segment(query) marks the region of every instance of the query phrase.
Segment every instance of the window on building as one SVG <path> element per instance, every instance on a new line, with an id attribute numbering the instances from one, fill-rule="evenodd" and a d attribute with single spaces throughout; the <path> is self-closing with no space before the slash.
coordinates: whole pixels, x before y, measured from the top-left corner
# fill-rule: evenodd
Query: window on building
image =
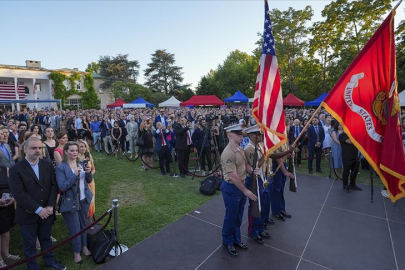
<path id="1" fill-rule="evenodd" d="M 77 90 L 81 90 L 81 83 L 80 82 L 76 84 L 76 88 Z"/>
<path id="2" fill-rule="evenodd" d="M 80 99 L 67 99 L 65 104 L 68 106 L 75 106 L 78 108 L 76 109 L 81 109 L 82 107 L 82 100 Z"/>

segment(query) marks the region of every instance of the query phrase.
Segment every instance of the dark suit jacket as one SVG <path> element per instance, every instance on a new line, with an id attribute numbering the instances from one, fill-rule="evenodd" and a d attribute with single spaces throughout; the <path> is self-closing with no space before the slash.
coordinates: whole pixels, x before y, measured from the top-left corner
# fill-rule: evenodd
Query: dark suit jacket
<path id="1" fill-rule="evenodd" d="M 183 128 L 183 126 L 179 124 L 173 125 L 175 133 L 176 137 L 175 144 L 175 149 L 178 150 L 186 150 L 187 148 L 187 133 L 186 133 L 189 129 L 187 126 Z"/>
<path id="2" fill-rule="evenodd" d="M 291 126 L 290 126 L 288 134 L 289 144 L 291 145 L 295 140 L 295 127 L 297 126 L 293 125 Z M 304 137 L 305 134 L 303 134 L 298 142 L 302 144 Z M 301 133 L 303 129 L 303 127 L 299 126 L 298 127 L 298 132 Z"/>
<path id="3" fill-rule="evenodd" d="M 155 150 L 157 151 L 161 150 L 162 146 L 162 139 L 160 130 L 157 134 L 158 129 L 153 132 L 153 136 L 155 137 Z M 163 137 L 168 148 L 170 148 L 169 141 L 167 140 L 167 136 L 170 132 L 171 131 L 166 130 L 161 133 L 163 133 Z"/>
<path id="4" fill-rule="evenodd" d="M 56 180 L 60 190 L 65 193 L 65 196 L 73 200 L 77 193 L 79 182 L 79 177 L 75 175 L 72 171 L 70 167 L 66 162 L 63 162 L 56 167 Z M 90 189 L 86 183 L 85 186 L 85 198 L 89 204 L 93 197 L 93 195 Z M 88 174 L 85 174 L 85 181 L 91 184 L 93 177 L 92 173 Z"/>
<path id="5" fill-rule="evenodd" d="M 314 126 L 312 124 L 307 130 L 308 142 L 307 147 L 310 148 L 314 148 L 316 143 L 317 143 L 317 137 Z M 321 142 L 321 148 L 322 150 L 322 145 L 325 138 L 325 133 L 323 127 L 318 125 L 319 139 L 320 144 Z"/>
<path id="6" fill-rule="evenodd" d="M 15 222 L 21 224 L 29 224 L 36 223 L 40 217 L 34 212 L 40 207 L 55 206 L 58 189 L 55 179 L 54 167 L 50 161 L 41 159 L 39 161 L 39 175 L 40 179 L 37 178 L 31 166 L 26 159 L 24 159 L 12 167 L 11 166 L 9 173 L 9 186 L 12 194 L 17 202 L 17 205 L 15 217 Z"/>

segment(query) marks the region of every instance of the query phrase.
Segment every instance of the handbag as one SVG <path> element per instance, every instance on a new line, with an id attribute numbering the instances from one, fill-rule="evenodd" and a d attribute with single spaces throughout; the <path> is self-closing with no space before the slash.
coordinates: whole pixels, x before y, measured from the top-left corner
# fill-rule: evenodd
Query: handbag
<path id="1" fill-rule="evenodd" d="M 144 144 L 143 132 L 141 135 L 136 138 L 135 145 L 138 146 L 143 146 Z"/>
<path id="2" fill-rule="evenodd" d="M 95 263 L 98 264 L 104 263 L 105 260 L 114 246 L 116 248 L 121 248 L 120 244 L 119 246 L 117 235 L 115 230 L 114 229 L 110 229 L 110 230 L 105 231 L 99 236 L 94 244 L 91 249 L 91 255 Z M 122 254 L 122 249 L 121 252 Z"/>

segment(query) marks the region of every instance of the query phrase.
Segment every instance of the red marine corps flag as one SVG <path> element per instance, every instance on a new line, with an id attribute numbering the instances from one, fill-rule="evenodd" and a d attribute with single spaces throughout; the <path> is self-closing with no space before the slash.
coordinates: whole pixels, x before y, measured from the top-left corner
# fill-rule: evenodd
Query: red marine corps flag
<path id="1" fill-rule="evenodd" d="M 283 101 L 280 77 L 275 49 L 275 43 L 272 31 L 272 26 L 269 14 L 269 10 L 267 1 L 265 1 L 265 18 L 262 49 L 261 56 L 258 69 L 253 106 L 253 117 L 261 128 L 264 133 L 264 137 L 265 155 L 268 156 L 287 141 L 285 122 L 285 117 L 283 107 Z"/>
<path id="2" fill-rule="evenodd" d="M 391 200 L 395 201 L 404 196 L 405 178 L 405 160 L 399 116 L 400 107 L 397 89 L 396 74 L 396 60 L 394 30 L 394 19 L 395 11 L 392 11 L 342 76 L 326 98 L 322 104 L 328 112 L 332 114 L 342 125 L 350 139 L 365 157 L 380 177 L 390 195 Z"/>

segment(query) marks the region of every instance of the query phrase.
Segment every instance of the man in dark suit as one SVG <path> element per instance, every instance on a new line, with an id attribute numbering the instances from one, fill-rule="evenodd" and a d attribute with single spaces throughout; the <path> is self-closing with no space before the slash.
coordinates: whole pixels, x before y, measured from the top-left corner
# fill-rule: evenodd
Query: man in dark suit
<path id="1" fill-rule="evenodd" d="M 126 117 L 127 116 L 123 113 L 124 114 L 120 115 L 120 119 L 118 120 L 118 124 L 122 131 L 122 134 L 120 138 L 120 144 L 123 148 L 122 150 L 125 155 L 129 148 L 129 144 L 127 140 L 126 142 L 126 137 L 128 134 L 126 127 L 127 122 Z"/>
<path id="2" fill-rule="evenodd" d="M 55 219 L 54 210 L 58 189 L 53 166 L 50 161 L 41 159 L 40 158 L 43 146 L 42 142 L 36 138 L 29 138 L 25 143 L 24 147 L 25 159 L 19 162 L 10 169 L 9 186 L 12 193 L 17 202 L 17 206 L 15 216 L 15 222 L 19 224 L 24 246 L 24 254 L 26 258 L 33 256 L 37 254 L 36 245 L 36 239 L 39 239 L 41 250 L 44 251 L 52 247 L 51 232 L 52 226 Z M 66 269 L 65 266 L 55 261 L 54 252 L 49 252 L 43 256 L 44 261 L 46 266 L 55 269 Z M 27 261 L 27 269 L 41 269 L 36 260 Z"/>
<path id="3" fill-rule="evenodd" d="M 155 117 L 153 126 L 156 128 L 156 124 L 157 122 L 161 122 L 163 126 L 167 127 L 167 121 L 168 119 L 166 115 L 165 114 L 165 110 L 163 109 L 160 110 L 160 115 L 159 115 Z"/>
<path id="4" fill-rule="evenodd" d="M 292 145 L 303 129 L 304 128 L 300 126 L 300 121 L 299 119 L 295 119 L 292 126 L 290 126 L 288 134 L 289 144 Z M 301 156 L 302 148 L 303 136 L 301 136 L 296 145 L 299 151 L 297 152 L 295 157 L 296 159 L 296 164 L 299 166 L 297 167 L 301 167 Z"/>
<path id="5" fill-rule="evenodd" d="M 176 137 L 175 144 L 175 148 L 177 153 L 179 166 L 180 176 L 181 178 L 185 178 L 185 175 L 188 174 L 188 167 L 190 151 L 190 146 L 192 142 L 191 139 L 191 134 L 188 126 L 187 125 L 187 121 L 184 117 L 180 119 L 180 123 L 178 124 L 173 125 Z"/>
<path id="6" fill-rule="evenodd" d="M 312 165 L 314 154 L 316 155 L 316 171 L 322 173 L 321 166 L 322 144 L 324 140 L 325 136 L 324 130 L 322 126 L 319 125 L 319 121 L 317 117 L 314 117 L 312 121 L 312 126 L 311 126 L 307 129 L 308 143 L 307 145 L 308 149 L 308 170 L 311 175 L 313 172 Z"/>

